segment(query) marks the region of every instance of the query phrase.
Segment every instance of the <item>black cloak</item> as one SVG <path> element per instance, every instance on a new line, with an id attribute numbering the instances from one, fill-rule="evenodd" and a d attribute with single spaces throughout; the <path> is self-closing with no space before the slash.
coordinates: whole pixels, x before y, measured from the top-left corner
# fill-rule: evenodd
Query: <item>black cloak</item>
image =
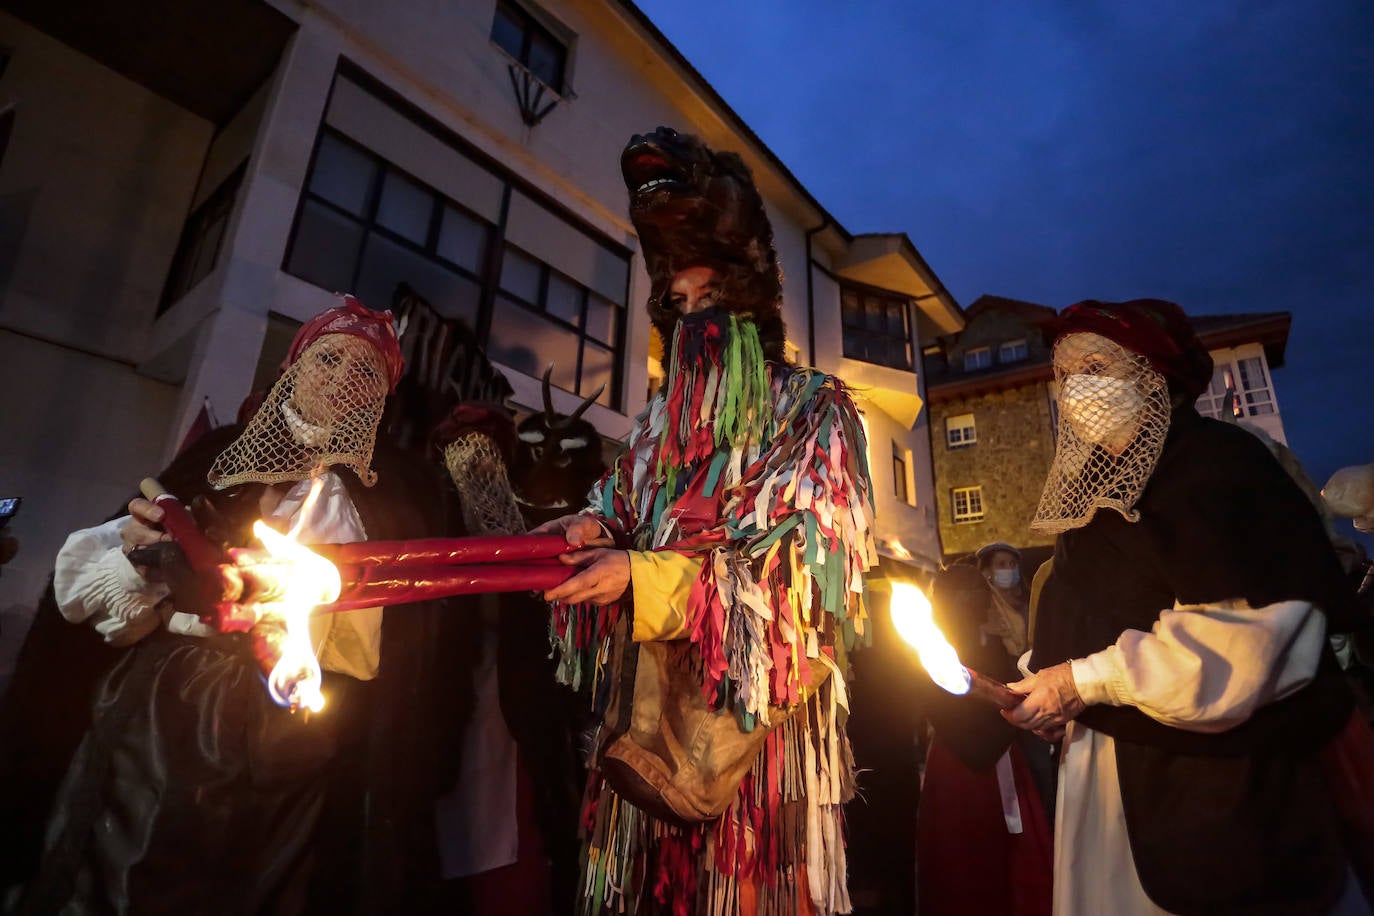
<path id="1" fill-rule="evenodd" d="M 464 708 L 468 651 L 458 615 L 446 613 L 441 601 L 385 609 L 379 675 L 369 683 L 326 673 L 327 712 L 308 719 L 272 705 L 243 635 L 193 639 L 160 631 L 128 649 L 110 649 L 89 629 L 62 620 L 49 587 L 31 629 L 0 713 L 0 815 L 3 820 L 5 883 L 29 882 L 19 911 L 45 913 L 70 905 L 77 912 L 383 912 L 411 910 L 438 875 L 432 824 L 432 802 L 454 762 Z M 379 443 L 373 464 L 380 482 L 367 489 L 349 471 L 338 469 L 371 539 L 420 537 L 462 529 L 453 500 L 436 467 Z M 204 478 L 211 462 L 241 429 L 227 426 L 203 436 L 159 477 L 183 502 L 211 492 Z M 256 506 L 256 498 L 223 500 L 256 484 L 216 496 L 216 506 Z M 39 863 L 44 822 L 51 824 L 46 852 Z"/>
<path id="2" fill-rule="evenodd" d="M 1221 734 L 1203 734 L 1161 725 L 1132 707 L 1091 706 L 1077 718 L 1085 724 L 1114 737 L 1128 834 L 1141 885 L 1158 906 L 1179 914 L 1326 912 L 1336 901 L 1345 879 L 1346 857 L 1317 756 L 1351 715 L 1351 697 L 1328 650 L 1313 682 L 1291 696 L 1261 708 L 1246 722 Z M 1237 426 L 1203 418 L 1187 406 L 1174 413 L 1161 457 L 1138 503 L 1139 521 L 1130 523 L 1115 511 L 1100 509 L 1087 525 L 1058 536 L 1053 571 L 1040 597 L 1031 667 L 1036 670 L 1105 649 L 1126 629 L 1150 631 L 1160 612 L 1181 604 L 1207 604 L 1242 598 L 1255 608 L 1286 600 L 1306 600 L 1322 610 L 1332 633 L 1351 628 L 1354 597 L 1314 507 L 1255 436 Z"/>

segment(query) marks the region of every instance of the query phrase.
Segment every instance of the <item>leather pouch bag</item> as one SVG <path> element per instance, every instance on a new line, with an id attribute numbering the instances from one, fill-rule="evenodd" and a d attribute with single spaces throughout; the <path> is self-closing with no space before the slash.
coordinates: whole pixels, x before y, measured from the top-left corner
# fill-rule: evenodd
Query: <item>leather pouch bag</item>
<path id="1" fill-rule="evenodd" d="M 804 707 L 769 709 L 770 726 L 757 725 L 750 731 L 744 731 L 732 710 L 714 711 L 703 697 L 698 675 L 693 670 L 690 642 L 680 641 L 630 643 L 621 668 L 621 694 L 607 716 L 608 722 L 620 718 L 622 732 L 607 739 L 599 754 L 600 767 L 611 787 L 624 799 L 661 820 L 682 824 L 705 822 L 719 817 L 729 806 L 771 732 Z M 813 658 L 807 696 L 815 692 L 830 674 L 830 666 Z"/>

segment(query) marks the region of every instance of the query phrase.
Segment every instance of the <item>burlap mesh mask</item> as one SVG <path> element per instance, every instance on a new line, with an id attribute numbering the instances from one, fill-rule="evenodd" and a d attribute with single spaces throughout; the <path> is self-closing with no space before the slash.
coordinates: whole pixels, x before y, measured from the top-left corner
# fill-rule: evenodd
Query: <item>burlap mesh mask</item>
<path id="1" fill-rule="evenodd" d="M 1169 428 L 1171 405 L 1166 379 L 1143 357 L 1096 333 L 1072 333 L 1061 338 L 1055 345 L 1053 359 L 1058 391 L 1057 453 L 1030 529 L 1041 534 L 1055 534 L 1085 525 L 1099 508 L 1115 509 L 1131 522 L 1140 518 L 1134 508 L 1159 458 Z"/>
<path id="2" fill-rule="evenodd" d="M 483 432 L 475 430 L 461 435 L 444 448 L 444 463 L 462 499 L 463 518 L 471 534 L 478 535 L 495 535 L 524 533 L 525 525 L 514 497 L 505 460 L 497 443 Z"/>
<path id="3" fill-rule="evenodd" d="M 377 432 L 391 381 L 382 353 L 365 339 L 351 333 L 328 333 L 316 339 L 285 369 L 241 435 L 215 460 L 207 479 L 217 490 L 247 482 L 272 483 L 303 480 L 324 469 L 340 465 L 352 468 L 365 485 L 374 485 L 377 476 L 370 466 Z"/>

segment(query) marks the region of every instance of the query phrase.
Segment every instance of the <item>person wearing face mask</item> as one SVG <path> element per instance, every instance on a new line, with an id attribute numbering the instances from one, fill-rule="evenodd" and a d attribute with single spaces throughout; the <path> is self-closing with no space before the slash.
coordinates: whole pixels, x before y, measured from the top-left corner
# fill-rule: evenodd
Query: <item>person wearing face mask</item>
<path id="1" fill-rule="evenodd" d="M 1019 572 L 1020 552 L 1004 543 L 996 543 L 981 548 L 978 553 L 984 574 L 995 587 L 1004 592 L 1015 590 L 1021 583 Z"/>
<path id="2" fill-rule="evenodd" d="M 1357 717 L 1325 636 L 1349 628 L 1354 598 L 1313 505 L 1257 439 L 1241 428 L 1198 416 L 1193 404 L 1212 376 L 1212 363 L 1179 306 L 1156 299 L 1120 303 L 1082 302 L 1061 313 L 1053 354 L 1060 418 L 1055 458 L 1031 530 L 1057 535 L 1051 572 L 1040 593 L 1026 679 L 1008 685 L 1026 698 L 1004 717 L 1016 726 L 1062 742 L 1055 844 L 1055 914 L 1367 913 L 1369 804 L 1355 790 L 1371 777 L 1369 731 Z"/>
<path id="3" fill-rule="evenodd" d="M 1005 663 L 983 673 L 1004 680 L 1013 680 L 1018 676 L 1016 663 L 1029 647 L 1028 619 L 1029 615 L 1029 591 L 1020 574 L 1021 553 L 1005 541 L 983 545 L 975 554 L 979 572 L 987 583 L 989 596 L 986 618 L 979 631 L 983 643 L 995 642 L 1006 651 Z M 1055 799 L 1055 762 L 1053 745 L 1034 733 L 1019 732 L 1016 741 L 1037 790 L 1036 795 L 1048 822 L 1053 824 Z"/>
<path id="4" fill-rule="evenodd" d="M 1017 659 L 1027 648 L 1028 593 L 1022 583 L 1020 572 L 1020 551 L 1005 542 L 997 542 L 982 546 L 975 555 L 979 571 L 988 584 L 992 598 L 987 620 L 982 629 L 985 638 L 998 638 L 1012 659 Z"/>

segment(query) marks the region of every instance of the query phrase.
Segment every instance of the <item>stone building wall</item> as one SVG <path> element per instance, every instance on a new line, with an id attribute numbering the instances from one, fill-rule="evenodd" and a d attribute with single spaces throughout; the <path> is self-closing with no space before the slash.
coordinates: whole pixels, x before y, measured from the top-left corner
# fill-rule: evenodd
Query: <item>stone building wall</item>
<path id="1" fill-rule="evenodd" d="M 1028 527 L 1037 505 L 1054 453 L 1048 383 L 1037 383 L 1015 389 L 931 404 L 932 444 L 940 534 L 945 557 L 968 553 L 989 542 L 1004 541 L 1020 547 L 1050 545 L 1054 538 L 1032 535 Z M 956 488 L 981 485 L 985 516 L 980 522 L 953 522 L 952 491 Z M 946 418 L 972 412 L 978 436 L 975 444 L 950 449 L 946 436 Z"/>

